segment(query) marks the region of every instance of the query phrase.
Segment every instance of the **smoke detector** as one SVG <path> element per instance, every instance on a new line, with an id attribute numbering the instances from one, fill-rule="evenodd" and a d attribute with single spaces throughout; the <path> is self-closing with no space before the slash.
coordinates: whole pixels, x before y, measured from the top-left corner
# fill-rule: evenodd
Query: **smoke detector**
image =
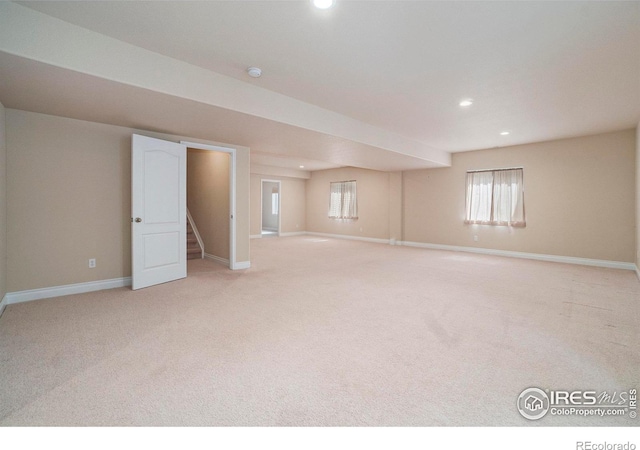
<path id="1" fill-rule="evenodd" d="M 254 67 L 249 67 L 247 70 L 248 75 L 254 78 L 259 78 L 261 75 L 262 71 L 260 68 Z"/>

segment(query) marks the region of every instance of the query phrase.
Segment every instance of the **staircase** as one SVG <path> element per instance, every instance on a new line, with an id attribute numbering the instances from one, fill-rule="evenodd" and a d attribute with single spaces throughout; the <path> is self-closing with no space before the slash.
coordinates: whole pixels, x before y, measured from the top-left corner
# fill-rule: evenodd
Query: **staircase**
<path id="1" fill-rule="evenodd" d="M 192 227 L 190 222 L 187 218 L 186 250 L 187 252 L 187 259 L 202 259 L 202 251 Z"/>

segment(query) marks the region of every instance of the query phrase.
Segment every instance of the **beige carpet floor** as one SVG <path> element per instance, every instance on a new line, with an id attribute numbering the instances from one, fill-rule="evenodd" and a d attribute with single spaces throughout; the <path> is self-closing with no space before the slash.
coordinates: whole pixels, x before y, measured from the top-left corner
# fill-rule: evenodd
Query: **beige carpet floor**
<path id="1" fill-rule="evenodd" d="M 639 425 L 627 417 L 547 417 L 530 423 L 517 413 L 516 400 L 523 388 L 623 390 L 638 386 L 640 284 L 634 272 L 303 236 L 252 241 L 252 269 L 234 272 L 208 260 L 189 261 L 189 278 L 136 292 L 125 288 L 10 305 L 0 319 L 0 425 L 16 425 L 319 425 L 419 425 Z"/>

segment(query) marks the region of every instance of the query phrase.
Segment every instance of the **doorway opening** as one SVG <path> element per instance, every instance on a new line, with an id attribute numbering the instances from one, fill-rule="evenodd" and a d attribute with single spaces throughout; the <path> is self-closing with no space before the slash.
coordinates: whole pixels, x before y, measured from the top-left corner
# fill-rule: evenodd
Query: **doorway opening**
<path id="1" fill-rule="evenodd" d="M 235 232 L 235 170 L 236 160 L 235 149 L 182 141 L 181 143 L 187 146 L 187 208 L 194 235 L 190 241 L 197 240 L 202 250 L 197 259 L 204 259 L 220 263 L 232 269 L 236 269 L 235 255 L 236 251 Z"/>
<path id="2" fill-rule="evenodd" d="M 280 235 L 281 223 L 281 182 L 278 180 L 261 179 L 261 237 L 277 237 Z"/>

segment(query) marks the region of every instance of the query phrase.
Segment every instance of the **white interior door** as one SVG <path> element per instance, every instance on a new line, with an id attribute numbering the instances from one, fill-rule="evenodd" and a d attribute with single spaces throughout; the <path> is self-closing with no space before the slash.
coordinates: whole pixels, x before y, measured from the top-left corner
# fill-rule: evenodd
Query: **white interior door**
<path id="1" fill-rule="evenodd" d="M 180 144 L 133 134 L 132 140 L 132 286 L 134 290 L 186 277 L 186 146 Z"/>

